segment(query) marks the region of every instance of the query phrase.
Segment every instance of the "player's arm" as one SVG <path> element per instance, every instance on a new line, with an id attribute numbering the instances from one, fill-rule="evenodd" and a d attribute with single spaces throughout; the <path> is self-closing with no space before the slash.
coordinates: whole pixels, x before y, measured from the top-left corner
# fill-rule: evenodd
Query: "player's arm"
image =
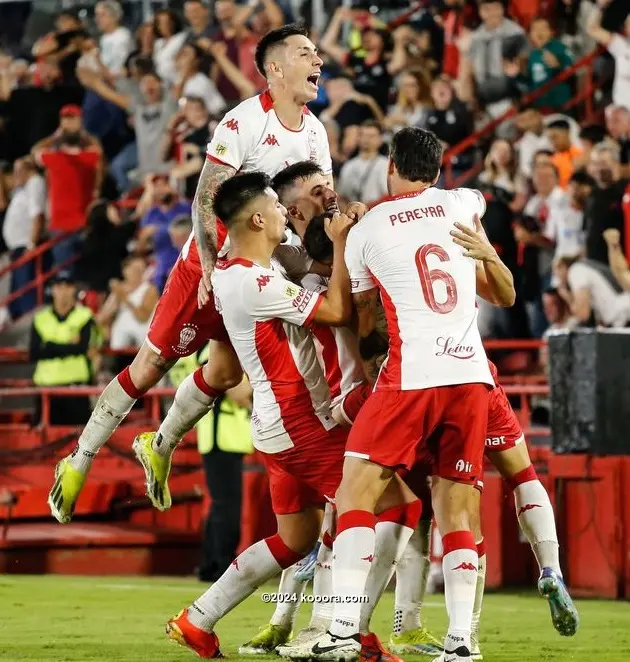
<path id="1" fill-rule="evenodd" d="M 333 255 L 332 274 L 329 281 L 327 291 L 315 313 L 314 320 L 319 323 L 331 326 L 343 326 L 350 320 L 352 313 L 352 304 L 350 280 L 344 257 L 347 235 L 353 223 L 352 219 L 343 214 L 335 213 L 332 219 L 327 219 L 325 223 L 325 230 L 333 245 Z"/>
<path id="2" fill-rule="evenodd" d="M 192 217 L 194 233 L 202 268 L 202 281 L 205 286 L 205 299 L 201 287 L 199 305 L 205 305 L 209 300 L 209 293 L 211 289 L 210 277 L 217 257 L 217 220 L 213 210 L 213 198 L 220 185 L 236 173 L 236 169 L 228 164 L 216 163 L 208 159 L 202 169 L 192 206 Z"/>
<path id="3" fill-rule="evenodd" d="M 587 24 L 587 31 L 590 37 L 606 48 L 609 47 L 615 35 L 601 27 L 601 13 L 599 9 L 594 9 L 590 15 Z"/>
<path id="4" fill-rule="evenodd" d="M 466 256 L 476 260 L 476 279 L 477 293 L 485 300 L 495 305 L 509 307 L 514 304 L 516 296 L 513 275 L 507 267 L 501 260 L 485 234 L 478 215 L 474 215 L 475 230 L 460 223 L 455 223 L 456 230 L 451 231 L 454 243 L 462 247 Z"/>

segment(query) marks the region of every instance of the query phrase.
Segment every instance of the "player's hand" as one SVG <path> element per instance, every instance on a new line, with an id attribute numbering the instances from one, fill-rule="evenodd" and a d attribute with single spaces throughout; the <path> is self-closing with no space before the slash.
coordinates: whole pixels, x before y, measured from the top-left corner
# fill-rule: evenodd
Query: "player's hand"
<path id="1" fill-rule="evenodd" d="M 350 218 L 345 214 L 337 212 L 333 215 L 332 219 L 328 218 L 325 219 L 325 232 L 333 244 L 340 242 L 345 242 L 348 232 L 354 223 L 353 219 Z"/>
<path id="2" fill-rule="evenodd" d="M 606 242 L 608 246 L 615 247 L 620 245 L 621 234 L 619 230 L 614 228 L 607 228 L 603 233 L 603 237 Z"/>
<path id="3" fill-rule="evenodd" d="M 210 302 L 211 292 L 212 288 L 211 287 L 210 276 L 204 273 L 199 283 L 198 288 L 198 308 L 200 309 L 206 306 Z"/>
<path id="4" fill-rule="evenodd" d="M 354 201 L 350 203 L 346 208 L 345 215 L 347 216 L 355 222 L 359 220 L 367 213 L 368 209 L 367 205 L 363 203 Z"/>
<path id="5" fill-rule="evenodd" d="M 475 226 L 474 230 L 459 223 L 454 224 L 457 230 L 452 230 L 450 233 L 453 238 L 454 243 L 464 248 L 463 254 L 474 259 L 482 261 L 494 261 L 498 257 L 496 251 L 487 238 L 484 231 L 478 216 L 475 215 L 474 220 Z"/>

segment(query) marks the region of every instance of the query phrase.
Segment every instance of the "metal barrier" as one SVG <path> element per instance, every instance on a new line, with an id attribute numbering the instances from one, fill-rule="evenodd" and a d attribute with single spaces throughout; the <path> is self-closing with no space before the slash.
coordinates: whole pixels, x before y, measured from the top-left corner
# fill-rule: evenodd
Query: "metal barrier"
<path id="1" fill-rule="evenodd" d="M 42 244 L 22 255 L 19 259 L 12 262 L 0 270 L 0 279 L 19 268 L 24 266 L 31 262 L 35 262 L 35 277 L 32 281 L 0 300 L 0 308 L 5 307 L 12 302 L 33 289 L 37 290 L 36 305 L 41 306 L 44 302 L 44 289 L 47 282 L 60 271 L 74 263 L 79 259 L 79 255 L 76 255 L 65 262 L 52 268 L 45 272 L 43 262 L 45 254 L 54 246 L 70 237 L 74 233 L 64 233 Z"/>
<path id="2" fill-rule="evenodd" d="M 573 77 L 581 70 L 585 71 L 584 79 L 577 94 L 558 112 L 569 111 L 584 103 L 584 115 L 583 119 L 587 122 L 592 122 L 596 116 L 596 111 L 594 101 L 594 92 L 598 88 L 594 80 L 594 61 L 602 53 L 602 49 L 598 49 L 582 58 L 543 86 L 524 96 L 508 111 L 479 130 L 455 146 L 448 149 L 444 154 L 442 170 L 445 175 L 447 189 L 456 188 L 478 174 L 483 168 L 483 160 L 473 166 L 467 171 L 454 178 L 453 173 L 453 158 L 472 148 L 476 147 L 480 140 L 491 136 L 502 123 L 516 115 L 521 109 L 531 105 L 535 101 L 543 96 L 557 85 Z"/>

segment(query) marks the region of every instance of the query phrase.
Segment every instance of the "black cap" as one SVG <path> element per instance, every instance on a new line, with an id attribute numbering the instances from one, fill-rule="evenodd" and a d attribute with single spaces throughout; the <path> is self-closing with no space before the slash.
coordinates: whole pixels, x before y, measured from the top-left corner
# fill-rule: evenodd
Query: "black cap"
<path id="1" fill-rule="evenodd" d="M 60 271 L 51 278 L 51 284 L 55 284 L 64 283 L 75 284 L 76 280 L 70 270 L 65 269 Z"/>

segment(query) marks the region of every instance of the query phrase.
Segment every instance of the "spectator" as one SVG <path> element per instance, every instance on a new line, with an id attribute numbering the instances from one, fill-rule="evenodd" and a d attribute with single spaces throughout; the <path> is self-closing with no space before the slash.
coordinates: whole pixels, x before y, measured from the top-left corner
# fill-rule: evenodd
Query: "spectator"
<path id="1" fill-rule="evenodd" d="M 534 107 L 530 107 L 523 110 L 516 118 L 516 126 L 523 134 L 517 144 L 519 156 L 519 169 L 522 174 L 530 180 L 532 176 L 534 155 L 541 150 L 549 150 L 551 154 L 552 146 L 548 136 L 545 131 L 545 124 L 540 110 Z"/>
<path id="2" fill-rule="evenodd" d="M 569 122 L 563 119 L 559 119 L 550 123 L 547 128 L 547 135 L 552 146 L 554 152 L 551 160 L 558 170 L 559 178 L 559 184 L 561 188 L 566 188 L 571 177 L 576 168 L 580 166 L 583 162 L 583 154 L 580 148 L 572 144 L 571 139 Z"/>
<path id="3" fill-rule="evenodd" d="M 188 43 L 194 43 L 198 40 L 204 38 L 209 38 L 213 36 L 213 30 L 210 21 L 209 9 L 203 0 L 185 0 L 184 5 L 184 16 L 189 26 L 190 26 L 186 32 Z"/>
<path id="4" fill-rule="evenodd" d="M 530 30 L 530 39 L 533 49 L 529 52 L 525 80 L 525 91 L 534 91 L 550 82 L 553 78 L 573 64 L 574 60 L 573 55 L 564 43 L 554 37 L 548 20 L 544 18 L 537 18 L 532 22 Z M 566 81 L 556 85 L 534 102 L 537 107 L 559 110 L 571 99 L 572 93 L 570 84 Z"/>
<path id="5" fill-rule="evenodd" d="M 603 232 L 603 237 L 607 245 L 609 266 L 612 271 L 619 286 L 626 292 L 630 291 L 630 270 L 620 242 L 621 234 L 617 229 L 609 228 Z"/>
<path id="6" fill-rule="evenodd" d="M 110 347 L 115 350 L 140 347 L 145 339 L 151 318 L 159 297 L 156 287 L 150 282 L 146 280 L 146 265 L 144 257 L 133 255 L 126 258 L 122 264 L 123 280 L 112 279 L 109 284 L 111 293 L 97 317 L 98 324 L 106 330 L 106 336 L 109 340 Z"/>
<path id="7" fill-rule="evenodd" d="M 391 76 L 389 64 L 386 58 L 386 52 L 389 48 L 389 33 L 385 30 L 379 28 L 377 18 L 370 14 L 362 27 L 362 49 L 366 55 L 360 56 L 339 45 L 339 35 L 344 21 L 357 21 L 357 14 L 347 7 L 339 7 L 333 16 L 328 28 L 321 41 L 321 48 L 340 65 L 352 71 L 355 88 L 361 93 L 366 94 L 375 99 L 381 109 L 386 110 L 391 82 Z"/>
<path id="8" fill-rule="evenodd" d="M 621 174 L 619 149 L 616 145 L 604 143 L 597 146 L 592 150 L 587 168 L 588 173 L 593 177 L 597 186 L 586 203 L 584 214 L 584 222 L 586 255 L 588 259 L 604 264 L 608 264 L 608 253 L 606 244 L 603 238 L 603 232 L 609 228 L 614 228 L 620 231 L 623 245 L 625 240 L 624 221 L 622 202 L 628 182 L 621 178 Z"/>
<path id="9" fill-rule="evenodd" d="M 169 224 L 169 236 L 174 247 L 181 252 L 181 251 L 189 240 L 193 229 L 192 218 L 186 215 L 179 215 Z"/>
<path id="10" fill-rule="evenodd" d="M 264 82 L 261 83 L 261 78 L 258 74 L 255 76 L 242 71 L 237 64 L 231 60 L 228 54 L 229 50 L 228 44 L 224 41 L 211 42 L 208 40 L 200 40 L 197 45 L 208 53 L 213 60 L 212 76 L 220 81 L 229 82 L 238 95 L 238 99 L 243 100 L 254 96 L 256 92 L 264 87 Z"/>
<path id="11" fill-rule="evenodd" d="M 610 269 L 601 263 L 576 258 L 561 258 L 554 264 L 554 272 L 560 284 L 558 290 L 569 306 L 572 314 L 577 320 L 579 324 L 591 326 L 598 324 L 615 328 L 626 327 L 630 321 L 630 293 L 622 291 Z"/>
<path id="12" fill-rule="evenodd" d="M 359 132 L 359 154 L 345 163 L 341 169 L 338 186 L 339 193 L 348 201 L 359 201 L 369 205 L 386 196 L 388 192 L 387 187 L 388 159 L 380 153 L 383 142 L 382 128 L 379 123 L 373 120 L 368 120 L 361 125 Z"/>
<path id="13" fill-rule="evenodd" d="M 425 127 L 431 102 L 431 85 L 427 76 L 422 70 L 410 70 L 402 73 L 397 79 L 397 97 L 395 105 L 391 106 L 385 119 L 385 126 L 394 133 L 405 127 L 410 126 Z"/>
<path id="14" fill-rule="evenodd" d="M 178 188 L 187 199 L 193 199 L 199 176 L 205 160 L 206 147 L 210 139 L 210 130 L 209 126 L 210 118 L 206 105 L 203 100 L 195 97 L 187 97 L 185 103 L 183 111 L 185 122 L 185 128 L 181 129 L 176 137 L 173 132 L 169 138 L 169 150 L 175 142 L 179 156 L 177 165 L 173 167 L 170 173 L 171 177 L 178 182 Z"/>
<path id="15" fill-rule="evenodd" d="M 601 125 L 588 125 L 581 129 L 579 135 L 579 146 L 583 153 L 583 159 L 585 163 L 589 163 L 592 149 L 598 144 L 604 141 L 606 137 L 606 131 Z"/>
<path id="16" fill-rule="evenodd" d="M 151 200 L 152 204 L 142 218 L 140 225 L 139 241 L 140 251 L 152 246 L 157 264 L 153 282 L 161 293 L 171 269 L 177 259 L 179 252 L 177 248 L 172 244 L 169 232 L 170 223 L 177 217 L 183 214 L 190 215 L 191 211 L 191 206 L 189 202 L 180 200 L 165 176 L 156 176 L 148 178 L 143 198 Z"/>
<path id="17" fill-rule="evenodd" d="M 155 42 L 153 48 L 153 59 L 155 63 L 156 72 L 167 85 L 175 84 L 177 77 L 175 60 L 187 37 L 187 33 L 184 31 L 182 21 L 172 10 L 162 9 L 156 12 L 153 22 L 153 29 L 155 37 Z"/>
<path id="18" fill-rule="evenodd" d="M 618 143 L 620 150 L 621 175 L 625 177 L 630 177 L 630 108 L 612 105 L 607 107 L 605 112 L 606 128 L 610 137 Z"/>
<path id="19" fill-rule="evenodd" d="M 503 199 L 509 201 L 510 208 L 515 212 L 520 212 L 524 207 L 526 200 L 526 185 L 518 170 L 516 155 L 512 146 L 507 140 L 497 139 L 492 144 L 485 161 L 485 168 L 479 179 L 484 184 L 489 184 L 504 191 L 505 195 Z"/>
<path id="20" fill-rule="evenodd" d="M 447 149 L 456 145 L 474 132 L 474 122 L 472 114 L 468 109 L 456 96 L 452 84 L 444 77 L 440 77 L 433 81 L 431 88 L 431 95 L 433 103 L 433 109 L 429 111 L 426 123 L 426 128 L 434 132 L 442 143 L 443 147 Z M 474 161 L 474 154 L 471 149 L 450 158 L 454 177 L 470 168 Z"/>
<path id="21" fill-rule="evenodd" d="M 92 362 L 95 358 L 97 336 L 92 312 L 87 308 L 78 304 L 76 300 L 77 293 L 74 278 L 68 271 L 60 271 L 53 280 L 52 289 L 52 304 L 38 311 L 34 318 L 30 336 L 29 359 L 35 366 L 33 377 L 34 384 L 40 387 L 86 385 L 90 384 L 93 376 Z M 50 398 L 50 423 L 57 425 L 84 425 L 90 417 L 90 401 L 88 396 L 55 396 Z M 38 404 L 37 422 L 41 417 L 41 403 Z"/>
<path id="22" fill-rule="evenodd" d="M 155 44 L 157 37 L 154 27 L 154 23 L 151 21 L 139 25 L 135 32 L 135 48 L 129 56 L 136 56 L 147 57 L 153 60 L 153 56 L 155 48 Z"/>
<path id="23" fill-rule="evenodd" d="M 61 265 L 76 257 L 81 248 L 81 240 L 77 233 L 85 228 L 88 207 L 94 199 L 99 197 L 103 174 L 103 156 L 101 147 L 97 139 L 84 130 L 82 123 L 81 109 L 74 105 L 66 105 L 60 111 L 59 130 L 33 147 L 33 155 L 37 163 L 45 168 L 48 187 L 49 219 L 48 229 L 53 237 L 66 233 L 75 233 L 55 244 L 52 249 L 55 265 Z"/>
<path id="24" fill-rule="evenodd" d="M 100 61 L 102 65 L 113 78 L 122 75 L 125 62 L 133 49 L 133 39 L 129 30 L 121 25 L 123 14 L 120 4 L 115 0 L 101 0 L 95 6 L 95 16 L 97 27 L 102 34 L 99 41 Z"/>
<path id="25" fill-rule="evenodd" d="M 213 37 L 213 41 L 225 45 L 225 55 L 245 76 L 257 90 L 262 90 L 266 86 L 266 82 L 256 67 L 254 57 L 257 44 L 261 35 L 256 34 L 246 26 L 246 21 L 250 11 L 255 7 L 261 7 L 258 3 L 251 5 L 250 9 L 243 7 L 237 7 L 233 0 L 217 0 L 214 6 L 216 18 L 219 26 Z M 229 102 L 237 101 L 242 98 L 240 89 L 226 72 L 225 68 L 215 64 L 212 69 L 211 76 L 222 96 Z M 263 4 L 263 10 L 266 15 L 270 11 L 277 10 L 272 22 L 276 28 L 283 24 L 282 13 L 273 0 L 266 0 Z M 209 47 L 205 39 L 199 45 L 203 47 Z"/>
<path id="26" fill-rule="evenodd" d="M 588 29 L 592 38 L 608 49 L 615 61 L 615 74 L 613 86 L 613 104 L 630 109 L 630 16 L 625 17 L 624 35 L 612 33 L 601 26 L 601 14 L 596 10 L 591 16 Z"/>
<path id="27" fill-rule="evenodd" d="M 326 90 L 330 104 L 321 114 L 320 118 L 324 125 L 332 122 L 338 127 L 339 136 L 336 142 L 339 148 L 340 159 L 345 160 L 354 154 L 358 145 L 359 126 L 368 119 L 376 119 L 381 120 L 383 116 L 378 107 L 372 98 L 357 92 L 354 88 L 351 80 L 340 75 L 335 75 L 326 82 Z"/>
<path id="28" fill-rule="evenodd" d="M 409 25 L 402 25 L 393 32 L 393 50 L 388 66 L 389 74 L 396 75 L 410 69 L 425 71 L 428 77 L 433 78 L 440 69 L 438 62 L 439 55 L 436 59 L 431 36 L 431 32 L 427 29 L 418 31 L 414 29 Z M 431 24 L 435 27 L 435 23 L 431 18 Z M 444 69 L 443 74 L 448 75 Z"/>
<path id="29" fill-rule="evenodd" d="M 124 109 L 133 119 L 136 136 L 139 175 L 164 172 L 169 169 L 170 164 L 164 161 L 161 149 L 163 136 L 171 116 L 177 111 L 177 102 L 164 90 L 161 79 L 154 73 L 145 73 L 140 80 L 141 103 L 137 103 L 132 96 L 119 93 L 111 87 L 99 76 L 82 70 L 80 76 L 82 83 L 104 98 Z"/>
<path id="30" fill-rule="evenodd" d="M 479 0 L 479 11 L 483 24 L 473 32 L 468 52 L 464 53 L 461 61 L 460 74 L 466 92 L 465 101 L 474 100 L 473 85 L 476 90 L 476 95 L 479 101 L 493 117 L 499 117 L 508 109 L 513 91 L 513 85 L 504 70 L 504 61 L 514 64 L 520 69 L 520 60 L 527 47 L 527 42 L 524 30 L 518 25 L 505 17 L 505 10 L 501 0 Z"/>
<path id="31" fill-rule="evenodd" d="M 202 98 L 212 116 L 219 118 L 226 107 L 226 103 L 214 84 L 204 72 L 209 70 L 209 62 L 203 50 L 196 45 L 185 44 L 176 57 L 177 82 L 174 88 L 172 96 L 177 99 L 182 96 Z"/>
<path id="32" fill-rule="evenodd" d="M 543 307 L 547 321 L 549 325 L 544 337 L 548 337 L 550 332 L 561 330 L 570 330 L 575 327 L 576 321 L 571 315 L 571 311 L 565 300 L 560 294 L 556 288 L 548 288 L 542 294 Z M 544 366 L 548 363 L 546 359 L 547 351 L 545 354 Z"/>
<path id="33" fill-rule="evenodd" d="M 108 292 L 110 279 L 120 278 L 121 274 L 120 265 L 128 253 L 127 246 L 134 235 L 137 228 L 135 223 L 127 221 L 122 216 L 121 211 L 115 204 L 104 200 L 98 200 L 88 209 L 87 228 L 83 243 L 81 261 L 78 266 L 81 281 L 86 283 L 88 289 L 100 293 Z"/>
<path id="34" fill-rule="evenodd" d="M 13 189 L 2 227 L 3 239 L 8 250 L 11 262 L 15 262 L 31 249 L 36 246 L 44 230 L 45 218 L 46 193 L 44 180 L 38 173 L 34 163 L 28 156 L 14 161 L 13 172 Z M 27 263 L 11 271 L 11 293 L 15 292 L 32 282 L 35 276 L 34 262 Z M 10 303 L 9 310 L 11 317 L 15 319 L 31 311 L 36 306 L 36 290 L 32 289 Z"/>
<path id="35" fill-rule="evenodd" d="M 444 48 L 442 66 L 442 73 L 454 80 L 458 78 L 459 74 L 460 60 L 460 50 L 458 46 L 459 39 L 465 27 L 472 23 L 472 18 L 469 14 L 476 9 L 464 0 L 445 0 L 445 9 L 441 17 L 444 31 Z"/>

